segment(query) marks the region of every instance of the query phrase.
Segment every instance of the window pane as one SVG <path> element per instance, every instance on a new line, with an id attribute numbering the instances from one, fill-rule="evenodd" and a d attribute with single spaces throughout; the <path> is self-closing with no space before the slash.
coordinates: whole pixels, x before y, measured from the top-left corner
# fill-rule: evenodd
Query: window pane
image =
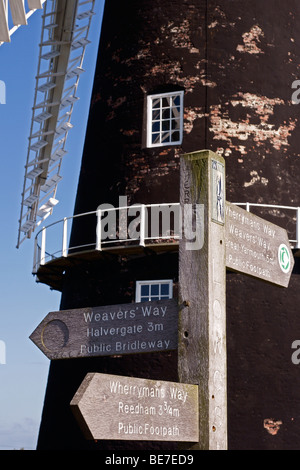
<path id="1" fill-rule="evenodd" d="M 140 299 L 141 302 L 145 302 L 149 301 L 149 297 L 141 297 L 141 301 Z"/>
<path id="2" fill-rule="evenodd" d="M 153 296 L 155 297 L 151 297 L 151 301 L 160 300 L 159 297 L 160 296 Z"/>
<path id="3" fill-rule="evenodd" d="M 141 296 L 149 296 L 149 285 L 141 285 Z"/>
<path id="4" fill-rule="evenodd" d="M 174 129 L 178 129 L 180 128 L 180 124 L 178 120 L 172 119 L 171 122 L 171 128 Z"/>
<path id="5" fill-rule="evenodd" d="M 168 120 L 166 121 L 162 121 L 162 129 L 163 131 L 168 130 L 170 130 L 170 121 Z"/>
<path id="6" fill-rule="evenodd" d="M 157 134 L 152 134 L 152 141 L 153 145 L 155 143 L 159 143 L 160 141 L 160 135 L 159 133 Z"/>
<path id="7" fill-rule="evenodd" d="M 160 121 L 155 121 L 157 122 L 153 122 L 152 127 L 152 132 L 159 132 L 160 130 Z"/>
<path id="8" fill-rule="evenodd" d="M 174 118 L 178 119 L 179 121 L 180 115 L 180 108 L 177 108 L 179 109 L 173 107 L 171 111 L 171 117 Z"/>
<path id="9" fill-rule="evenodd" d="M 173 104 L 178 107 L 180 106 L 180 95 L 176 95 L 178 96 L 173 97 Z"/>
<path id="10" fill-rule="evenodd" d="M 176 131 L 172 133 L 172 142 L 176 142 L 180 140 L 180 133 L 177 131 Z"/>
<path id="11" fill-rule="evenodd" d="M 162 119 L 169 119 L 170 117 L 170 108 L 162 110 Z"/>
<path id="12" fill-rule="evenodd" d="M 161 284 L 161 295 L 169 295 L 169 284 Z"/>
<path id="13" fill-rule="evenodd" d="M 164 132 L 163 134 L 162 132 L 161 141 L 162 142 L 170 142 L 170 132 Z"/>
<path id="14" fill-rule="evenodd" d="M 153 99 L 152 103 L 152 107 L 153 109 L 156 108 L 160 108 L 160 98 L 156 99 Z"/>
<path id="15" fill-rule="evenodd" d="M 157 110 L 153 110 L 152 114 L 152 118 L 153 122 L 155 120 L 159 120 L 160 118 L 160 111 L 159 109 Z"/>
<path id="16" fill-rule="evenodd" d="M 169 97 L 165 97 L 163 98 L 162 99 L 162 105 L 163 109 L 165 107 L 170 107 L 170 102 L 171 98 Z"/>
<path id="17" fill-rule="evenodd" d="M 151 286 L 151 298 L 154 295 L 159 295 L 159 286 L 158 284 L 154 284 L 152 285 Z"/>

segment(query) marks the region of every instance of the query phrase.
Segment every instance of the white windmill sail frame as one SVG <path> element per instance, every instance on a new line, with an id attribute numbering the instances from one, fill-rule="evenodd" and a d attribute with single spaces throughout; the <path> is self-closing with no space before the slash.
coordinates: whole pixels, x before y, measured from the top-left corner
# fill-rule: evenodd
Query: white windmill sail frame
<path id="1" fill-rule="evenodd" d="M 38 9 L 42 9 L 43 5 L 46 0 L 27 0 L 27 7 L 24 0 L 0 0 L 0 46 L 5 42 L 10 42 L 12 34 L 22 25 L 27 25 L 27 21 L 32 14 Z M 9 10 L 10 8 L 11 20 L 10 22 L 9 18 Z"/>
<path id="2" fill-rule="evenodd" d="M 52 214 L 53 208 L 58 202 L 56 198 L 57 186 L 61 178 L 60 173 L 62 160 L 67 152 L 65 148 L 68 132 L 72 129 L 71 118 L 74 105 L 79 98 L 76 96 L 80 75 L 84 70 L 82 66 L 86 47 L 89 43 L 88 36 L 93 15 L 95 0 L 76 0 L 72 1 L 64 0 L 46 0 L 44 4 L 44 12 L 42 16 L 42 25 L 37 74 L 26 162 L 19 223 L 17 247 L 32 234 L 45 218 Z M 56 8 L 59 1 L 60 9 Z"/>

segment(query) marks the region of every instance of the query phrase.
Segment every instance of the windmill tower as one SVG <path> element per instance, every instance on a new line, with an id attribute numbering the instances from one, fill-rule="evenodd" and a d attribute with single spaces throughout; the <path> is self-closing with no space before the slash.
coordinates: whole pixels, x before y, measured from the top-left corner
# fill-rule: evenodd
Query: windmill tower
<path id="1" fill-rule="evenodd" d="M 296 257 L 295 272 L 286 291 L 228 272 L 227 283 L 228 385 L 229 448 L 270 449 L 298 448 L 299 425 L 294 418 L 299 412 L 299 375 L 291 359 L 291 346 L 297 331 L 296 306 L 299 298 L 297 253 L 299 242 L 295 229 L 299 196 L 298 192 L 297 107 L 292 104 L 290 86 L 299 72 L 297 50 L 300 40 L 297 24 L 299 5 L 293 0 L 283 4 L 277 0 L 253 1 L 250 8 L 241 0 L 226 2 L 183 0 L 179 2 L 106 0 L 85 144 L 69 245 L 70 220 L 62 220 L 62 243 L 59 254 L 52 257 L 47 244 L 52 230 L 44 229 L 37 234 L 34 267 L 38 280 L 62 291 L 61 309 L 127 303 L 140 300 L 176 296 L 178 287 L 178 245 L 171 233 L 167 241 L 158 235 L 153 242 L 142 229 L 142 216 L 138 240 L 129 240 L 128 235 L 114 244 L 108 234 L 104 244 L 101 230 L 103 203 L 119 210 L 137 203 L 141 213 L 147 205 L 179 203 L 179 157 L 181 153 L 208 148 L 226 157 L 227 173 L 227 201 L 243 203 L 273 204 L 259 209 L 264 217 L 288 229 Z M 117 442 L 85 442 L 69 408 L 69 403 L 86 373 L 93 371 L 150 378 L 160 380 L 177 380 L 177 352 L 157 352 L 144 355 L 125 355 L 51 362 L 38 445 L 39 449 L 122 449 L 137 448 L 137 444 Z M 148 444 L 144 448 L 172 449 L 169 443 Z M 30 213 L 27 220 L 36 220 Z"/>

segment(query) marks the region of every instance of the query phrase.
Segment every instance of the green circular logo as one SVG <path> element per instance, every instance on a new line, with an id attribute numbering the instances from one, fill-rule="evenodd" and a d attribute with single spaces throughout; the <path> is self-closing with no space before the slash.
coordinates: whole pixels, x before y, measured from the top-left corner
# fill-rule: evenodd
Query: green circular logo
<path id="1" fill-rule="evenodd" d="M 290 269 L 291 264 L 290 257 L 290 253 L 288 248 L 285 244 L 281 244 L 279 247 L 278 252 L 278 259 L 281 270 L 285 273 L 288 273 Z"/>

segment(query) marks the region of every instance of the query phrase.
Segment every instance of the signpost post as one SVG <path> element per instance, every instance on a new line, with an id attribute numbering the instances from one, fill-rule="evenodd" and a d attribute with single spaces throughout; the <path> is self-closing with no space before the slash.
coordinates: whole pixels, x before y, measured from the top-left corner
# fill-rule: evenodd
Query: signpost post
<path id="1" fill-rule="evenodd" d="M 32 333 L 30 338 L 50 360 L 83 357 L 91 357 L 173 350 L 177 349 L 178 340 L 177 336 L 178 328 L 178 309 L 177 302 L 173 299 L 138 303 L 74 309 L 54 312 L 50 312 Z"/>
<path id="2" fill-rule="evenodd" d="M 200 211 L 204 216 L 201 222 L 203 226 L 199 233 L 204 233 L 204 238 L 194 250 L 188 233 L 184 233 L 179 246 L 179 325 L 178 368 L 180 381 L 199 385 L 199 443 L 187 447 L 191 449 L 227 449 L 227 443 L 226 334 L 226 268 L 252 276 L 279 286 L 287 287 L 293 269 L 294 261 L 286 230 L 285 230 L 225 201 L 225 163 L 223 158 L 212 152 L 204 150 L 183 155 L 181 161 L 180 203 L 182 208 L 187 204 L 194 204 L 195 219 Z"/>
<path id="3" fill-rule="evenodd" d="M 180 381 L 199 385 L 199 440 L 196 444 L 186 447 L 193 450 L 227 449 L 227 426 L 226 347 L 226 304 L 225 238 L 225 164 L 223 158 L 209 151 L 202 151 L 184 155 L 181 159 L 180 207 L 193 203 L 195 215 L 204 205 L 204 220 L 199 221 L 204 225 L 204 238 L 199 245 L 200 249 L 194 249 L 190 239 L 191 234 L 183 233 L 179 246 L 179 325 L 178 368 Z"/>
<path id="4" fill-rule="evenodd" d="M 131 440 L 154 441 L 198 441 L 198 393 L 197 386 L 168 382 L 96 373 L 88 373 L 71 401 L 71 408 L 81 427 L 87 439 L 104 440 Z"/>

